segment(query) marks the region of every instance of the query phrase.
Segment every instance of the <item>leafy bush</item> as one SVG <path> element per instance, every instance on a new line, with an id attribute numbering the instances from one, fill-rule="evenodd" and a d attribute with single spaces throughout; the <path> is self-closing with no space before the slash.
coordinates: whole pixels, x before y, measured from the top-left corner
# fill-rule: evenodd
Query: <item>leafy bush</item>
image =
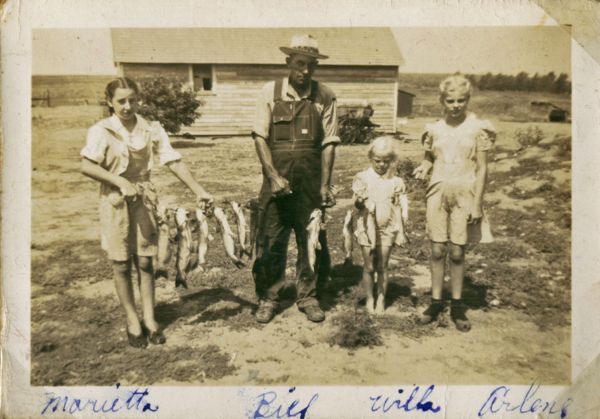
<path id="1" fill-rule="evenodd" d="M 537 126 L 530 126 L 525 129 L 519 129 L 515 132 L 515 136 L 522 148 L 538 145 L 545 137 L 543 131 Z"/>
<path id="2" fill-rule="evenodd" d="M 379 125 L 372 123 L 369 117 L 366 117 L 361 114 L 359 115 L 355 112 L 351 112 L 338 118 L 339 126 L 339 136 L 343 144 L 367 144 L 378 135 L 376 129 Z"/>
<path id="3" fill-rule="evenodd" d="M 196 98 L 196 93 L 190 88 L 185 88 L 181 82 L 171 80 L 165 77 L 160 76 L 158 77 L 140 79 L 141 95 L 142 104 L 138 112 L 144 117 L 154 121 L 159 121 L 166 131 L 172 134 L 178 133 L 182 126 L 190 126 L 201 114 L 196 111 L 203 103 Z"/>
<path id="4" fill-rule="evenodd" d="M 330 337 L 329 341 L 330 345 L 337 345 L 344 348 L 353 349 L 366 346 L 370 347 L 382 345 L 383 343 L 378 329 L 371 318 L 365 312 L 355 311 L 352 312 L 348 311 L 334 317 L 333 322 L 336 327 L 334 334 Z"/>

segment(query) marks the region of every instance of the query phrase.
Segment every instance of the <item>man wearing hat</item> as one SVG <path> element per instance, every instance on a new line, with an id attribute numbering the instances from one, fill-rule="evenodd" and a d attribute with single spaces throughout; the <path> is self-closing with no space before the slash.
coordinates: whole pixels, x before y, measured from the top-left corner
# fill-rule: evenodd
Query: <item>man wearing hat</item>
<path id="1" fill-rule="evenodd" d="M 310 34 L 292 37 L 290 47 L 279 48 L 287 55 L 286 62 L 289 72 L 287 77 L 267 83 L 259 94 L 254 125 L 252 134 L 263 173 L 263 183 L 259 198 L 259 214 L 257 226 L 256 259 L 253 268 L 253 275 L 260 304 L 256 314 L 257 321 L 267 323 L 273 318 L 278 306 L 278 294 L 285 282 L 285 271 L 289 238 L 293 229 L 298 249 L 296 265 L 297 301 L 298 308 L 312 321 L 319 322 L 326 318 L 317 301 L 317 287 L 329 274 L 330 262 L 325 233 L 321 231 L 315 266 L 311 266 L 308 261 L 308 224 L 312 210 L 334 206 L 335 202 L 330 190 L 335 147 L 341 141 L 337 135 L 337 116 L 335 95 L 328 87 L 312 79 L 318 60 L 329 58 L 319 53 L 317 42 Z"/>

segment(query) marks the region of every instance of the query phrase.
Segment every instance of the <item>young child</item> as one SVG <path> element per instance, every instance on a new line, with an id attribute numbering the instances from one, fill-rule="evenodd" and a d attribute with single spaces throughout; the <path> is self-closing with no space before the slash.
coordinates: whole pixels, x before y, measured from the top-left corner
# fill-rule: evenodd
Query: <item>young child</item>
<path id="1" fill-rule="evenodd" d="M 426 126 L 426 131 L 422 138 L 425 154 L 423 162 L 413 173 L 417 179 L 424 179 L 433 166 L 433 171 L 426 194 L 426 207 L 427 229 L 431 245 L 432 304 L 422 313 L 420 321 L 424 324 L 434 321 L 443 310 L 442 292 L 446 257 L 448 252 L 452 293 L 451 310 L 451 317 L 459 331 L 469 331 L 471 326 L 466 316 L 466 305 L 461 301 L 464 271 L 465 244 L 469 241 L 468 232 L 474 228 L 480 227 L 483 215 L 482 206 L 487 170 L 487 152 L 492 146 L 495 139 L 495 130 L 488 121 L 480 120 L 472 113 L 467 113 L 467 107 L 471 94 L 471 84 L 464 76 L 456 74 L 445 79 L 440 83 L 440 100 L 445 112 L 445 118 Z"/>
<path id="2" fill-rule="evenodd" d="M 158 122 L 149 122 L 136 113 L 140 91 L 138 86 L 131 78 L 120 77 L 107 84 L 105 95 L 111 116 L 93 125 L 88 131 L 86 144 L 81 153 L 83 174 L 100 182 L 100 209 L 101 245 L 112 262 L 117 295 L 127 317 L 127 333 L 129 345 L 143 349 L 149 342 L 162 345 L 166 340 L 154 317 L 154 275 L 151 258 L 157 254 L 158 227 L 155 212 L 157 201 L 156 191 L 150 180 L 154 154 L 158 155 L 161 164 L 166 164 L 173 173 L 196 194 L 200 206 L 212 205 L 213 198 L 197 183 L 181 159 L 181 155 L 171 147 L 168 136 Z M 138 274 L 143 318 L 141 324 L 135 306 L 131 273 L 133 261 Z"/>
<path id="3" fill-rule="evenodd" d="M 352 187 L 354 194 L 355 205 L 359 212 L 355 234 L 362 251 L 364 262 L 362 282 L 366 295 L 366 308 L 369 313 L 382 314 L 385 309 L 385 298 L 388 282 L 387 267 L 392 247 L 396 245 L 403 245 L 406 241 L 404 230 L 404 224 L 408 215 L 407 199 L 405 193 L 405 186 L 403 180 L 395 175 L 397 156 L 394 138 L 388 137 L 379 137 L 373 141 L 368 153 L 371 164 L 370 168 L 357 174 L 354 179 Z M 377 274 L 377 299 L 375 304 L 373 292 L 375 278 Z"/>

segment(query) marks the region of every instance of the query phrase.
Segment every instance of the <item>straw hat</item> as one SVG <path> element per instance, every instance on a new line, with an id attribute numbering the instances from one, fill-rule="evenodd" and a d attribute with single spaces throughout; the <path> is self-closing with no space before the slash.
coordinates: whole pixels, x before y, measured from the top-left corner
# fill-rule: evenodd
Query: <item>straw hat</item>
<path id="1" fill-rule="evenodd" d="M 280 47 L 281 51 L 288 55 L 299 54 L 319 59 L 326 59 L 330 57 L 319 53 L 317 40 L 310 35 L 304 34 L 306 35 L 296 35 L 292 37 L 289 47 Z"/>

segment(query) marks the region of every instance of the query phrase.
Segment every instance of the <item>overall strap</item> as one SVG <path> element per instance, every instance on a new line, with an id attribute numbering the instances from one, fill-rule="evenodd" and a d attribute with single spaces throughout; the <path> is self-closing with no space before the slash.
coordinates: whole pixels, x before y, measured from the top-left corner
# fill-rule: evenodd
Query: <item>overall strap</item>
<path id="1" fill-rule="evenodd" d="M 274 93 L 273 102 L 277 102 L 282 100 L 282 93 L 283 79 L 279 78 L 280 79 L 275 80 Z"/>
<path id="2" fill-rule="evenodd" d="M 311 93 L 308 98 L 311 101 L 309 102 L 315 103 L 315 102 L 318 92 L 319 85 L 317 81 L 315 80 L 311 80 Z"/>

